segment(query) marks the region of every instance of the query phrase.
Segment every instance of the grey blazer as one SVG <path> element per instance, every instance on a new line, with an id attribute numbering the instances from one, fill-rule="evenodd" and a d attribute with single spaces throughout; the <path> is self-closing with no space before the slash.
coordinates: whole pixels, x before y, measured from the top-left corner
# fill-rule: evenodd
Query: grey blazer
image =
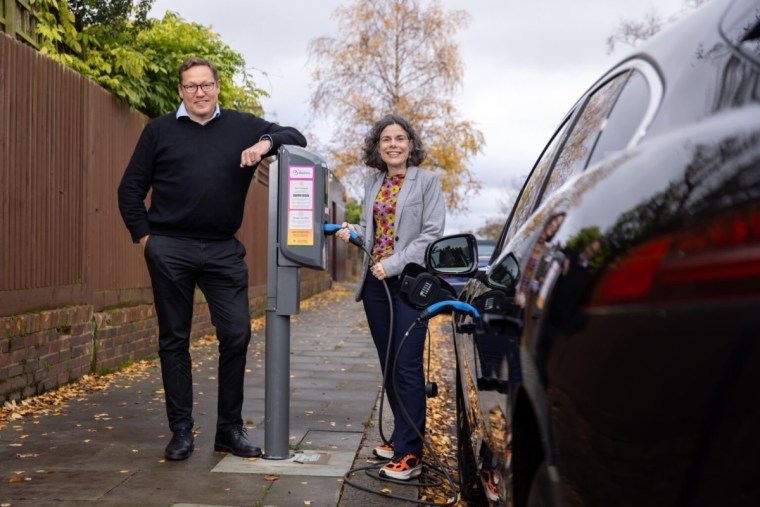
<path id="1" fill-rule="evenodd" d="M 399 275 L 408 263 L 424 264 L 424 254 L 429 243 L 443 236 L 445 225 L 445 201 L 439 179 L 434 173 L 413 166 L 408 168 L 397 199 L 395 217 L 395 240 L 393 254 L 380 262 L 388 278 Z M 374 229 L 373 206 L 385 175 L 386 171 L 379 171 L 366 180 L 364 191 L 364 197 L 360 224 L 354 224 L 358 234 L 362 236 L 365 249 L 371 252 L 374 242 Z M 356 294 L 356 300 L 360 302 L 370 257 L 364 252 L 360 282 Z"/>

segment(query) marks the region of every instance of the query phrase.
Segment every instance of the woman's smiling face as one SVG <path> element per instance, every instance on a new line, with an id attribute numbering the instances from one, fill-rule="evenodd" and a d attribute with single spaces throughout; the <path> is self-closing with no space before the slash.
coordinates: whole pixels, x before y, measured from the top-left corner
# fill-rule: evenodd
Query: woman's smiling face
<path id="1" fill-rule="evenodd" d="M 405 130 L 399 124 L 393 124 L 386 127 L 382 132 L 380 136 L 379 151 L 380 156 L 387 166 L 389 170 L 393 168 L 398 169 L 406 169 L 410 151 L 410 145 L 409 138 Z"/>

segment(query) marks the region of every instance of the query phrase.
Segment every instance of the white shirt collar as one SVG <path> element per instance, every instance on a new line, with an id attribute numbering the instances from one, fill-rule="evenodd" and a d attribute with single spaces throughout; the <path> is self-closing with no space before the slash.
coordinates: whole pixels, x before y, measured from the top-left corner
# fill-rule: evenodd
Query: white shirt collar
<path id="1" fill-rule="evenodd" d="M 185 106 L 184 102 L 182 102 L 179 107 L 176 113 L 176 118 L 178 119 L 182 117 L 190 117 L 190 116 Z M 213 114 L 211 118 L 201 124 L 204 125 L 216 118 L 220 116 L 221 112 L 218 103 L 217 103 Z"/>

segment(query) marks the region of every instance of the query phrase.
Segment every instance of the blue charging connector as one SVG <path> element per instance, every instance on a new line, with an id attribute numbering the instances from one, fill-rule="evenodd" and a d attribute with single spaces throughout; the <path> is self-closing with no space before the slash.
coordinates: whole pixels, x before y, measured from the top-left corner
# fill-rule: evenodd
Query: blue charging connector
<path id="1" fill-rule="evenodd" d="M 338 231 L 344 227 L 339 226 L 341 225 L 325 223 L 322 228 L 326 236 L 333 235 Z M 363 246 L 360 237 L 355 232 L 350 229 L 346 229 L 349 231 L 349 242 L 361 248 Z"/>
<path id="2" fill-rule="evenodd" d="M 420 315 L 419 319 L 428 319 L 434 316 L 448 311 L 452 311 L 456 313 L 469 314 L 475 318 L 480 318 L 480 315 L 476 308 L 468 304 L 461 301 L 447 300 L 435 303 L 426 308 Z"/>

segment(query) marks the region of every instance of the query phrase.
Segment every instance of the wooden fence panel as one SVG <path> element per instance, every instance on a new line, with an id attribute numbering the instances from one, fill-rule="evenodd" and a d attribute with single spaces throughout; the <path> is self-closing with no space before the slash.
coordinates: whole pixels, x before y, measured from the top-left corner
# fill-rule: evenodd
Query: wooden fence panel
<path id="1" fill-rule="evenodd" d="M 34 310 L 74 305 L 92 305 L 93 311 L 152 302 L 150 283 L 141 249 L 132 244 L 117 208 L 117 187 L 139 136 L 148 119 L 85 78 L 40 54 L 32 48 L 0 34 L 0 167 L 0 251 L 0 317 Z M 238 236 L 247 248 L 252 298 L 266 298 L 267 254 L 268 169 L 264 163 L 249 190 L 244 221 Z M 331 210 L 340 210 L 342 220 L 342 186 L 333 179 L 330 186 Z M 323 287 L 330 276 L 304 269 L 301 278 L 313 287 Z M 331 262 L 330 273 L 338 279 L 345 277 L 343 266 Z M 343 248 L 332 248 L 342 262 L 346 261 Z"/>
<path id="2" fill-rule="evenodd" d="M 83 121 L 82 87 L 86 84 L 84 78 L 39 54 L 33 49 L 3 36 L 0 40 L 3 55 L 0 79 L 2 93 L 4 123 L 1 136 L 2 184 L 0 231 L 5 239 L 0 247 L 0 291 L 15 291 L 14 302 L 21 306 L 35 306 L 35 301 L 41 296 L 55 304 L 62 299 L 82 299 L 85 283 L 83 215 L 84 175 L 82 168 L 82 145 L 79 138 Z"/>
<path id="3" fill-rule="evenodd" d="M 86 204 L 88 266 L 90 277 L 91 301 L 97 308 L 112 307 L 136 301 L 151 301 L 150 283 L 141 248 L 132 244 L 130 236 L 121 219 L 117 199 L 117 188 L 138 138 L 148 119 L 111 95 L 96 87 L 87 87 L 87 120 L 84 132 L 86 145 L 92 147 L 86 152 L 84 161 L 87 172 L 88 189 Z"/>
<path id="4" fill-rule="evenodd" d="M 87 79 L 0 32 L 0 239 L 0 403 L 31 396 L 97 371 L 108 369 L 154 354 L 157 348 L 157 326 L 149 279 L 141 247 L 132 244 L 117 208 L 117 188 L 140 133 L 149 118 L 135 111 Z M 266 306 L 267 258 L 273 247 L 267 244 L 268 217 L 268 167 L 263 163 L 249 191 L 244 220 L 238 236 L 247 249 L 251 307 L 259 316 Z M 332 238 L 330 272 L 301 269 L 301 297 L 307 297 L 330 286 L 332 276 L 341 281 L 347 274 L 345 248 Z M 215 332 L 206 305 L 198 290 L 191 333 L 194 338 Z M 343 221 L 343 186 L 331 179 L 330 198 L 331 221 Z"/>
<path id="5" fill-rule="evenodd" d="M 0 32 L 4 32 L 9 36 L 20 40 L 37 48 L 40 42 L 39 37 L 36 33 L 37 15 L 31 3 L 27 0 L 0 0 Z"/>

